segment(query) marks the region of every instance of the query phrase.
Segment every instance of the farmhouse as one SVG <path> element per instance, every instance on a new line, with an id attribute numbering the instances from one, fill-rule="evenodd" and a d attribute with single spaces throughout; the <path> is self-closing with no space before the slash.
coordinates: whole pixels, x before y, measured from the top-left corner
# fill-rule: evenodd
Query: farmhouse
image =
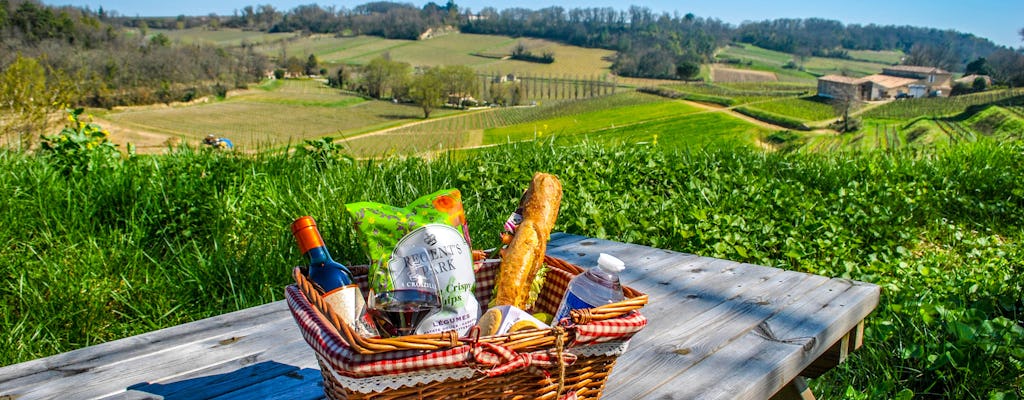
<path id="1" fill-rule="evenodd" d="M 818 80 L 818 95 L 822 97 L 851 99 L 865 101 L 884 100 L 905 97 L 919 98 L 923 97 L 948 96 L 951 90 L 951 73 L 934 67 L 904 66 L 884 67 L 882 73 L 856 78 L 834 75 L 821 76 Z"/>

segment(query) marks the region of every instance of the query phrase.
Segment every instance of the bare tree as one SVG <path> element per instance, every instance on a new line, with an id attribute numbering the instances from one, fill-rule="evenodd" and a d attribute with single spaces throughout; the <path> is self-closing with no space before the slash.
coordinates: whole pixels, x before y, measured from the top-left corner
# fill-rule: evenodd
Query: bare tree
<path id="1" fill-rule="evenodd" d="M 855 118 L 851 121 L 850 113 L 855 111 L 860 107 L 860 102 L 853 91 L 841 90 L 834 94 L 830 102 L 834 113 L 839 119 L 831 126 L 836 130 L 845 133 L 859 129 L 859 121 Z"/>

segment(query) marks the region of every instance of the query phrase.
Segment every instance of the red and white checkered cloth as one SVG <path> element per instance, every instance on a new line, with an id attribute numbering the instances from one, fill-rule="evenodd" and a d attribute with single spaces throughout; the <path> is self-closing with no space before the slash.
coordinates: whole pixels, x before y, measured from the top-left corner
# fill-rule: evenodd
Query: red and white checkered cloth
<path id="1" fill-rule="evenodd" d="M 297 286 L 289 285 L 285 292 L 287 303 L 306 341 L 323 361 L 340 375 L 357 378 L 463 367 L 473 367 L 481 369 L 489 376 L 495 376 L 510 372 L 516 369 L 534 366 L 542 368 L 557 365 L 557 356 L 550 350 L 527 353 L 518 353 L 501 345 L 465 340 L 466 344 L 448 349 L 431 351 L 405 350 L 363 355 L 351 349 L 330 321 L 315 308 Z M 646 325 L 646 319 L 638 312 L 633 312 L 622 317 L 580 325 L 570 325 L 565 328 L 571 338 L 569 348 L 612 341 L 626 341 Z M 477 264 L 477 281 L 476 294 L 482 305 L 486 305 L 490 298 L 498 265 L 495 261 Z M 564 363 L 571 364 L 577 356 L 567 352 L 563 357 Z M 551 280 L 557 285 L 565 277 L 559 277 Z"/>

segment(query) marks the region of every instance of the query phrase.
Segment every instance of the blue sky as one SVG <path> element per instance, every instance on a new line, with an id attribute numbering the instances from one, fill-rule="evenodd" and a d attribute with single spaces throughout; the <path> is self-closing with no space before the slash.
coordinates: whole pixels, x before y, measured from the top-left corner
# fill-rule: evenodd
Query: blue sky
<path id="1" fill-rule="evenodd" d="M 721 0 L 628 2 L 620 0 L 521 0 L 513 2 L 494 0 L 455 0 L 460 7 L 476 11 L 489 6 L 500 10 L 512 6 L 536 9 L 557 5 L 567 9 L 585 7 L 609 7 L 623 11 L 632 4 L 644 6 L 658 12 L 692 13 L 699 17 L 715 18 L 734 24 L 749 20 L 753 21 L 780 18 L 803 18 L 816 17 L 838 20 L 846 23 L 919 26 L 958 30 L 987 38 L 1000 45 L 1019 47 L 1024 45 L 1018 32 L 1024 25 L 1024 0 L 957 1 L 949 0 L 867 0 L 855 1 L 819 0 L 815 1 L 781 0 Z M 238 0 L 218 1 L 184 0 L 155 2 L 131 0 L 43 0 L 45 4 L 87 6 L 95 10 L 100 6 L 127 16 L 158 16 L 222 14 L 229 15 L 248 5 L 270 4 L 279 10 L 288 10 L 303 4 L 331 5 L 350 8 L 371 1 L 334 2 L 310 0 Z M 422 0 L 410 1 L 396 0 L 420 6 L 428 2 Z M 440 5 L 447 0 L 433 0 Z"/>

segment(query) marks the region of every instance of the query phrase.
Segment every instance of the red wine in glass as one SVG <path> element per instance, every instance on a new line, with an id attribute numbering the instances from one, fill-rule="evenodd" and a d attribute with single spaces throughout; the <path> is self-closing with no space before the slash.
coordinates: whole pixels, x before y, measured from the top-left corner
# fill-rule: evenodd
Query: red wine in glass
<path id="1" fill-rule="evenodd" d="M 394 337 L 414 334 L 420 322 L 426 317 L 440 309 L 440 301 L 435 291 L 415 289 L 401 289 L 397 290 L 379 293 L 374 296 L 373 302 L 374 306 L 369 310 L 380 332 L 384 336 Z"/>

